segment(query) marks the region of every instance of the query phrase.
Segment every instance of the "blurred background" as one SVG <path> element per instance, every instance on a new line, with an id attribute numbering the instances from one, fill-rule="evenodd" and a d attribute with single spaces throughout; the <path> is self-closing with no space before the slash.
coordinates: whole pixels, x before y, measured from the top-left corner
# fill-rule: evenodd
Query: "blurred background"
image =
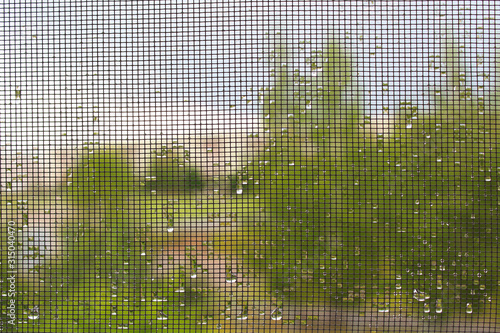
<path id="1" fill-rule="evenodd" d="M 15 152 L 52 147 L 68 147 L 87 141 L 113 141 L 132 137 L 146 140 L 161 134 L 145 127 L 136 128 L 132 125 L 160 116 L 167 102 L 181 100 L 201 103 L 213 109 L 231 113 L 259 114 L 258 90 L 271 85 L 269 55 L 278 41 L 289 48 L 289 68 L 307 70 L 304 61 L 333 38 L 343 45 L 352 61 L 352 74 L 358 83 L 364 113 L 374 115 L 397 112 L 399 101 L 410 101 L 421 110 L 433 111 L 432 99 L 446 78 L 437 71 L 428 71 L 433 56 L 442 52 L 443 42 L 450 41 L 460 50 L 468 86 L 474 90 L 488 91 L 494 84 L 495 39 L 498 31 L 498 3 L 483 1 L 345 1 L 323 2 L 299 1 L 208 1 L 102 2 L 70 1 L 4 2 L 0 16 L 4 46 L 0 60 L 4 78 L 1 83 L 1 149 L 3 157 Z"/>

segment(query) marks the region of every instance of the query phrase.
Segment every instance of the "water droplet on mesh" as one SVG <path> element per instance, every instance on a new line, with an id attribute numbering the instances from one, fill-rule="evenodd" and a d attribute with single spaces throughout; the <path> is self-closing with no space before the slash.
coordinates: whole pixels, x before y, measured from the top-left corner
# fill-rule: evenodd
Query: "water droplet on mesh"
<path id="1" fill-rule="evenodd" d="M 168 317 L 164 312 L 160 310 L 159 312 L 158 310 L 157 316 L 157 320 L 167 320 L 168 318 Z"/>
<path id="2" fill-rule="evenodd" d="M 278 321 L 282 319 L 282 309 L 279 307 L 278 307 L 273 310 L 272 309 L 271 315 L 271 319 L 275 321 Z"/>
<path id="3" fill-rule="evenodd" d="M 443 300 L 439 299 L 436 302 L 436 313 L 442 313 L 443 310 L 442 301 Z"/>
<path id="4" fill-rule="evenodd" d="M 466 312 L 467 314 L 471 314 L 473 311 L 472 307 L 472 303 L 467 303 L 466 308 Z"/>
<path id="5" fill-rule="evenodd" d="M 38 306 L 34 306 L 31 310 L 30 308 L 30 312 L 28 316 L 28 319 L 35 320 L 39 319 L 39 308 Z"/>
<path id="6" fill-rule="evenodd" d="M 171 231 L 172 233 L 174 229 L 173 216 L 171 214 L 168 214 L 167 219 L 167 232 L 171 233 Z"/>
<path id="7" fill-rule="evenodd" d="M 425 301 L 425 300 L 430 298 L 430 296 L 424 292 L 417 289 L 414 289 L 413 296 L 413 298 L 417 300 L 418 301 Z"/>
<path id="8" fill-rule="evenodd" d="M 385 313 L 389 312 L 389 304 L 384 302 L 385 303 L 379 303 L 378 308 L 378 312 L 381 313 Z"/>
<path id="9" fill-rule="evenodd" d="M 248 319 L 248 307 L 249 306 L 245 305 L 242 310 L 237 316 L 237 320 L 244 320 Z"/>
<path id="10" fill-rule="evenodd" d="M 226 274 L 226 279 L 225 279 L 227 283 L 233 283 L 237 281 L 237 276 L 232 273 L 232 269 L 229 269 Z"/>

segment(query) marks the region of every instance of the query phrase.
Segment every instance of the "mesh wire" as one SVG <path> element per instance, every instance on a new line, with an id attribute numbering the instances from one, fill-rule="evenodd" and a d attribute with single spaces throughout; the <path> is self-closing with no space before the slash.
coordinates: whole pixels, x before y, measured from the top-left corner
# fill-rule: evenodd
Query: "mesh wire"
<path id="1" fill-rule="evenodd" d="M 1 208 L 0 243 L 0 331 L 13 332 L 432 332 L 499 332 L 498 218 L 500 157 L 497 151 L 498 107 L 497 19 L 500 8 L 496 1 L 128 1 L 14 1 L 0 3 L 0 88 Z"/>

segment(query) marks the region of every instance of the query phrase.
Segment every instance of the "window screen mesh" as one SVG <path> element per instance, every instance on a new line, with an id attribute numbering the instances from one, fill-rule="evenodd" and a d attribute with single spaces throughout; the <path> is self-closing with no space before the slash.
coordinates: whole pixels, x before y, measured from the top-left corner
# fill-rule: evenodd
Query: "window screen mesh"
<path id="1" fill-rule="evenodd" d="M 495 1 L 3 1 L 0 16 L 0 107 L 1 189 L 0 332 L 499 332 L 499 276 L 498 219 L 500 179 L 497 39 L 500 5 Z"/>

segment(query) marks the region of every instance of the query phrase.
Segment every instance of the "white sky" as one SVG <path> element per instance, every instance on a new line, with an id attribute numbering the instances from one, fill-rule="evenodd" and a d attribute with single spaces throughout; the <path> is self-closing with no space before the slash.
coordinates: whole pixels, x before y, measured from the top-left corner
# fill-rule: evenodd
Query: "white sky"
<path id="1" fill-rule="evenodd" d="M 0 49 L 1 95 L 3 102 L 0 106 L 0 147 L 3 151 L 28 150 L 35 146 L 76 144 L 83 141 L 95 141 L 97 132 L 100 141 L 124 138 L 137 117 L 148 117 L 162 111 L 167 100 L 187 99 L 193 102 L 205 103 L 229 112 L 249 112 L 257 116 L 259 109 L 254 96 L 258 89 L 269 84 L 269 68 L 265 58 L 278 31 L 295 51 L 291 68 L 298 67 L 311 50 L 321 47 L 329 36 L 335 35 L 356 57 L 357 65 L 353 68 L 364 94 L 364 106 L 367 113 L 380 114 L 385 106 L 393 113 L 400 101 L 411 101 L 422 110 L 428 110 L 434 85 L 442 79 L 437 71 L 429 70 L 429 55 L 441 53 L 440 39 L 447 30 L 452 31 L 454 40 L 460 45 L 464 45 L 468 84 L 475 89 L 482 84 L 488 89 L 490 82 L 481 82 L 481 73 L 493 74 L 495 47 L 500 4 L 496 1 L 190 1 L 36 1 L 0 3 L 1 38 L 5 46 Z M 311 41 L 301 54 L 297 48 L 300 41 Z M 16 98 L 15 90 L 21 90 L 21 98 Z M 109 133 L 121 133 L 113 138 Z M 253 97 L 254 103 L 245 103 Z M 139 135 L 144 139 L 148 132 Z"/>

